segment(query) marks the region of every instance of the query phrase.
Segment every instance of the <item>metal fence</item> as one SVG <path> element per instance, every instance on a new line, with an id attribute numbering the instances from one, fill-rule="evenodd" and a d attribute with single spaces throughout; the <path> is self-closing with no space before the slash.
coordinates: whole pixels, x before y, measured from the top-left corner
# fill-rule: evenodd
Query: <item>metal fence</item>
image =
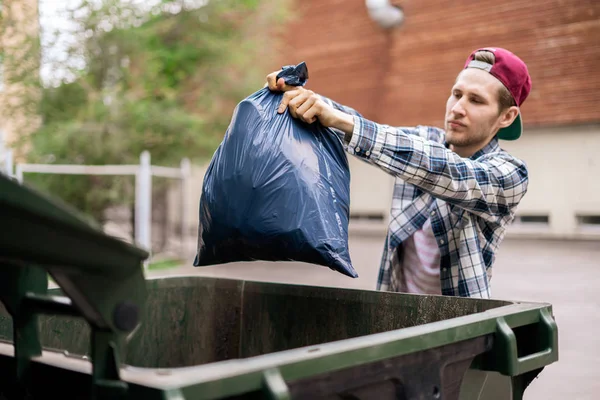
<path id="1" fill-rule="evenodd" d="M 0 173 L 4 174 L 10 177 L 13 177 L 13 154 L 12 150 L 5 148 L 3 131 L 0 128 Z"/>
<path id="2" fill-rule="evenodd" d="M 0 172 L 10 177 L 14 177 L 13 168 L 13 155 L 12 150 L 6 150 L 0 149 Z"/>
<path id="3" fill-rule="evenodd" d="M 44 174 L 91 175 L 130 175 L 135 177 L 135 222 L 133 239 L 135 244 L 150 252 L 150 258 L 146 263 L 146 267 L 153 256 L 152 241 L 152 178 L 157 177 L 173 179 L 180 182 L 180 194 L 179 198 L 181 203 L 177 208 L 181 210 L 178 214 L 180 220 L 178 226 L 180 230 L 180 241 L 183 252 L 190 232 L 186 229 L 189 218 L 187 201 L 191 175 L 191 162 L 186 158 L 181 161 L 179 168 L 158 166 L 152 165 L 150 152 L 144 151 L 140 156 L 140 163 L 135 165 L 110 165 L 30 164 L 18 163 L 13 167 L 12 151 L 0 147 L 0 158 L 1 163 L 0 172 L 15 178 L 18 182 L 23 183 L 25 174 L 33 173 Z"/>

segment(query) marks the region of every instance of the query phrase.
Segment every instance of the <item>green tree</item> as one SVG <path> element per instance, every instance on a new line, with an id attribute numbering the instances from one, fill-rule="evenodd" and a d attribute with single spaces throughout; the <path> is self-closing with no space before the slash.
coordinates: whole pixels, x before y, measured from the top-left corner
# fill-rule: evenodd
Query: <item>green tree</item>
<path id="1" fill-rule="evenodd" d="M 142 6 L 119 0 L 85 1 L 69 14 L 77 29 L 72 33 L 75 39 L 61 68 L 68 71 L 68 79 L 40 89 L 42 94 L 35 100 L 43 123 L 20 143 L 28 162 L 67 164 L 136 164 L 143 149 L 151 152 L 153 164 L 177 166 L 182 157 L 190 157 L 194 162 L 209 159 L 222 138 L 236 103 L 262 86 L 265 73 L 273 59 L 264 44 L 273 42 L 278 30 L 287 20 L 287 2 L 276 0 L 165 0 Z M 32 175 L 27 177 L 28 181 L 54 194 L 101 221 L 108 206 L 118 204 L 132 204 L 132 179 L 125 177 Z M 27 80 L 21 75 L 21 84 Z M 36 85 L 35 79 L 27 84 Z"/>

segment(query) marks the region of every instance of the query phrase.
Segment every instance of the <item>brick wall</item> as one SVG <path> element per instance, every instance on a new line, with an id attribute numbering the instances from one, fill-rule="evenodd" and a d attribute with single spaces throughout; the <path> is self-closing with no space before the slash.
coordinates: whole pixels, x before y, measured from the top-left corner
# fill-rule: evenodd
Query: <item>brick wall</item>
<path id="1" fill-rule="evenodd" d="M 363 0 L 296 0 L 297 15 L 284 36 L 285 49 L 281 53 L 281 64 L 295 63 L 304 60 L 308 64 L 310 76 L 308 87 L 356 109 L 368 118 L 395 125 L 442 124 L 446 100 L 451 86 L 471 49 L 485 46 L 506 47 L 527 62 L 532 78 L 533 90 L 522 109 L 525 126 L 561 125 L 600 122 L 600 0 L 506 0 L 502 2 L 487 0 L 401 0 L 394 2 L 403 8 L 406 19 L 403 26 L 387 33 L 370 20 Z"/>

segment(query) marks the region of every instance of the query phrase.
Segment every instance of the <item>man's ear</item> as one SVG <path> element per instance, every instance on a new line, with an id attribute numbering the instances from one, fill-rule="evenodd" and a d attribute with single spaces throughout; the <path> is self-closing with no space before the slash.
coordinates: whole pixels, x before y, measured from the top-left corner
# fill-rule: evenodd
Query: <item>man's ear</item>
<path id="1" fill-rule="evenodd" d="M 515 106 L 511 106 L 511 107 L 504 111 L 501 116 L 500 127 L 500 128 L 504 128 L 510 126 L 516 118 L 519 112 L 519 108 Z"/>

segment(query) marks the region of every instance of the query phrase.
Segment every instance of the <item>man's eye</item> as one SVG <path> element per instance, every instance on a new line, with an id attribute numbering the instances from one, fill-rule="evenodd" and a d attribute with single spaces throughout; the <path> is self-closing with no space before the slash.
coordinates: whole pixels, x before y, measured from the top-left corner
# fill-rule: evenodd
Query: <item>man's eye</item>
<path id="1" fill-rule="evenodd" d="M 476 98 L 471 98 L 471 101 L 474 103 L 481 104 L 483 103 L 480 99 Z"/>

